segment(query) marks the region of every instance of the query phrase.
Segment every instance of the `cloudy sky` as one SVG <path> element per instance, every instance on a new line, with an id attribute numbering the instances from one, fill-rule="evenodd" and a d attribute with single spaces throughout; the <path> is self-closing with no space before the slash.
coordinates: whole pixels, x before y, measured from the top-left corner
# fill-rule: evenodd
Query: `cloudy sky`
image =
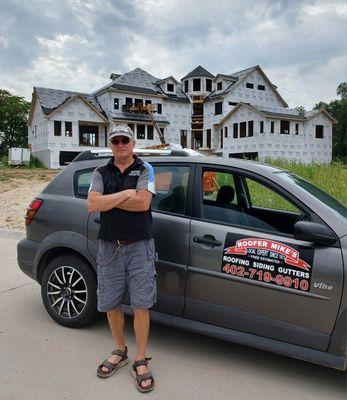
<path id="1" fill-rule="evenodd" d="M 227 74 L 259 64 L 291 107 L 302 105 L 309 109 L 320 100 L 329 101 L 335 98 L 338 84 L 347 80 L 346 39 L 346 0 L 142 0 L 138 1 L 112 0 L 0 0 L 0 87 L 30 100 L 33 86 L 90 92 L 108 83 L 111 72 L 125 73 L 139 66 L 160 79 L 172 75 L 179 80 L 191 70 L 200 64 L 213 74 L 222 73 Z"/>

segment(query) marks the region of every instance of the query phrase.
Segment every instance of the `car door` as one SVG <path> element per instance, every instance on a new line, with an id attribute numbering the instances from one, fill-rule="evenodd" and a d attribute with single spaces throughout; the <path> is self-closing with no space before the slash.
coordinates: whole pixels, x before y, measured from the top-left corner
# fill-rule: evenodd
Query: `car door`
<path id="1" fill-rule="evenodd" d="M 191 208 L 191 202 L 193 179 L 193 168 L 189 164 L 155 162 L 151 164 L 154 169 L 157 195 L 153 197 L 151 208 L 152 208 L 154 239 L 158 256 L 156 263 L 158 293 L 157 298 L 157 303 L 153 308 L 153 310 L 182 316 L 184 304 L 184 294 L 187 272 L 189 249 L 189 232 Z M 96 258 L 97 236 L 100 221 L 99 213 L 94 213 L 89 215 L 88 224 L 88 247 Z M 127 295 L 124 303 L 129 304 L 129 296 Z"/>
<path id="2" fill-rule="evenodd" d="M 342 258 L 339 246 L 322 246 L 295 239 L 288 220 L 292 221 L 292 227 L 297 217 L 314 218 L 310 211 L 282 189 L 258 175 L 225 167 L 221 168 L 205 165 L 197 167 L 193 197 L 194 201 L 190 235 L 190 251 L 187 282 L 185 316 L 194 319 L 219 326 L 326 351 L 336 318 L 342 291 Z M 214 174 L 215 186 L 207 187 L 204 180 Z M 321 282 L 329 284 L 330 290 L 321 290 Z M 272 224 L 275 214 L 277 221 Z"/>

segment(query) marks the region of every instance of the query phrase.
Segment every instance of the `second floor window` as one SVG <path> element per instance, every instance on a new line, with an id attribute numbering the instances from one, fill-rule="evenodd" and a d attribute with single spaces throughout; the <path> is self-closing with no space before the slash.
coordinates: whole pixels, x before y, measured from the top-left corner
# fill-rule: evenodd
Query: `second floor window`
<path id="1" fill-rule="evenodd" d="M 126 97 L 126 108 L 131 107 L 133 103 L 133 99 L 128 97 Z"/>
<path id="2" fill-rule="evenodd" d="M 215 115 L 219 115 L 222 114 L 223 110 L 222 112 L 222 108 L 223 102 L 218 102 L 216 103 L 215 104 Z"/>
<path id="3" fill-rule="evenodd" d="M 193 79 L 193 91 L 200 91 L 201 89 L 201 79 L 199 78 L 195 78 L 197 79 Z"/>
<path id="4" fill-rule="evenodd" d="M 264 121 L 260 121 L 260 133 L 264 133 Z"/>
<path id="5" fill-rule="evenodd" d="M 115 98 L 114 101 L 114 109 L 117 109 L 118 111 L 119 107 L 119 98 Z"/>
<path id="6" fill-rule="evenodd" d="M 212 90 L 212 80 L 210 79 L 206 79 L 206 91 L 207 91 L 211 92 Z"/>
<path id="7" fill-rule="evenodd" d="M 247 123 L 245 122 L 241 122 L 240 125 L 240 138 L 245 138 L 246 136 Z"/>
<path id="8" fill-rule="evenodd" d="M 70 122 L 66 121 L 65 124 L 65 136 L 70 137 L 72 137 L 72 122 Z"/>
<path id="9" fill-rule="evenodd" d="M 154 139 L 153 132 L 153 126 L 151 125 L 147 125 L 147 138 L 148 140 L 152 140 Z"/>
<path id="10" fill-rule="evenodd" d="M 61 136 L 61 121 L 54 121 L 54 136 Z"/>
<path id="11" fill-rule="evenodd" d="M 157 112 L 158 114 L 162 114 L 162 104 L 157 104 Z"/>
<path id="12" fill-rule="evenodd" d="M 254 88 L 254 84 L 252 83 L 246 83 L 246 88 L 254 89 L 252 88 Z"/>
<path id="13" fill-rule="evenodd" d="M 324 135 L 324 125 L 316 125 L 315 137 L 318 138 L 319 138 L 323 139 Z"/>
<path id="14" fill-rule="evenodd" d="M 168 83 L 167 84 L 167 91 L 170 92 L 174 92 L 174 84 Z"/>
<path id="15" fill-rule="evenodd" d="M 238 138 L 238 123 L 234 123 L 233 126 L 233 138 Z"/>
<path id="16" fill-rule="evenodd" d="M 189 86 L 188 85 L 189 83 L 187 79 L 184 83 L 184 92 L 187 93 L 188 91 Z"/>
<path id="17" fill-rule="evenodd" d="M 290 132 L 290 121 L 286 120 L 281 120 L 280 123 L 280 133 L 283 134 L 289 134 Z"/>
<path id="18" fill-rule="evenodd" d="M 218 92 L 220 90 L 222 90 L 223 84 L 223 82 L 221 81 L 217 83 L 217 88 Z"/>
<path id="19" fill-rule="evenodd" d="M 145 125 L 139 124 L 137 126 L 137 139 L 145 139 Z"/>
<path id="20" fill-rule="evenodd" d="M 253 130 L 254 122 L 252 121 L 248 121 L 248 135 L 249 137 L 253 136 Z"/>

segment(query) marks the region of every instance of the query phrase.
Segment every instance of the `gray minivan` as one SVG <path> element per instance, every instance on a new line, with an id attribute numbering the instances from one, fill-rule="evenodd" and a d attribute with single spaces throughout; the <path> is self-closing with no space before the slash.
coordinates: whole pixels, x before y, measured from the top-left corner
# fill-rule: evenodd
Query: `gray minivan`
<path id="1" fill-rule="evenodd" d="M 152 203 L 155 241 L 158 254 L 157 269 L 158 300 L 151 312 L 152 320 L 177 327 L 339 369 L 346 370 L 347 271 L 347 229 L 346 208 L 331 196 L 296 175 L 269 165 L 237 159 L 190 156 L 181 151 L 158 151 L 154 155 L 143 152 L 139 155 L 152 164 L 155 172 L 157 194 Z M 103 163 L 107 163 L 112 153 L 105 151 L 85 151 L 60 172 L 32 202 L 26 215 L 27 237 L 18 243 L 18 262 L 21 269 L 41 285 L 42 299 L 49 314 L 59 324 L 70 327 L 81 327 L 91 322 L 96 316 L 96 269 L 97 235 L 100 221 L 98 213 L 88 214 L 86 200 L 93 170 Z M 123 306 L 125 312 L 132 313 L 127 295 Z"/>

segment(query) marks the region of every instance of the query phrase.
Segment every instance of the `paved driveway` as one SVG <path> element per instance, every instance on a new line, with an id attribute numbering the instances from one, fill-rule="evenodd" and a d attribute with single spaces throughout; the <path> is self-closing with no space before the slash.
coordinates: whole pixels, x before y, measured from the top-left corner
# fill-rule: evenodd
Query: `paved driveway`
<path id="1" fill-rule="evenodd" d="M 153 357 L 151 366 L 158 385 L 153 392 L 145 395 L 137 392 L 127 366 L 108 379 L 102 380 L 95 376 L 96 365 L 113 349 L 112 339 L 108 330 L 106 320 L 102 319 L 92 326 L 78 331 L 58 326 L 47 314 L 40 299 L 40 286 L 21 273 L 16 262 L 16 244 L 19 238 L 18 234 L 0 230 L 0 364 L 0 400 L 24 399 L 29 400 L 101 400 L 118 399 L 127 400 L 147 398 L 165 400 L 175 399 L 186 400 L 204 399 L 261 400 L 278 399 L 285 400 L 302 399 L 329 400 L 346 398 L 346 377 L 344 373 L 276 355 L 171 328 L 153 324 L 151 332 L 148 354 Z M 134 356 L 134 340 L 130 318 L 125 326 L 130 356 Z"/>

